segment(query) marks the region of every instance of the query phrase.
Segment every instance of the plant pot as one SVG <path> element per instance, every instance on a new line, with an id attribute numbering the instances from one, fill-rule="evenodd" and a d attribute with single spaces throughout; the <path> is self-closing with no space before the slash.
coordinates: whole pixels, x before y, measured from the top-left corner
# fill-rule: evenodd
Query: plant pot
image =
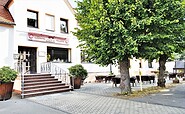
<path id="1" fill-rule="evenodd" d="M 74 89 L 80 89 L 81 85 L 81 80 L 82 82 L 81 78 L 77 78 L 71 77 L 70 79 L 71 85 L 72 85 Z"/>
<path id="2" fill-rule="evenodd" d="M 6 83 L 0 84 L 0 101 L 7 100 L 11 98 L 12 96 L 13 86 L 14 82 L 8 82 L 10 83 Z"/>

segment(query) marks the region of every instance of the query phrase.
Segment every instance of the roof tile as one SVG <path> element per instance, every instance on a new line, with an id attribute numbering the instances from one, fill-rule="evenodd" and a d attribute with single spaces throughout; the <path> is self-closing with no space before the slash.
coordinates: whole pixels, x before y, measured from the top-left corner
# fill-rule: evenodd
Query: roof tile
<path id="1" fill-rule="evenodd" d="M 14 20 L 11 14 L 7 8 L 5 7 L 6 3 L 10 0 L 0 0 L 0 23 L 7 24 L 14 24 Z"/>

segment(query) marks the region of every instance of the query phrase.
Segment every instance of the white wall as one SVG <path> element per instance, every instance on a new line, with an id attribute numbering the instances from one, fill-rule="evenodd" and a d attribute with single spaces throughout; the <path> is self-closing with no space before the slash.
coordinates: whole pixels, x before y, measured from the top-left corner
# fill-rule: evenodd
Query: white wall
<path id="1" fill-rule="evenodd" d="M 14 49 L 13 43 L 14 41 L 13 36 L 14 32 L 13 31 L 13 27 L 6 26 L 0 25 L 0 41 L 1 39 L 0 44 L 0 67 L 5 66 L 10 66 L 12 68 L 14 67 L 13 52 L 13 47 Z"/>
<path id="2" fill-rule="evenodd" d="M 100 72 L 105 73 L 110 73 L 110 66 L 107 66 L 103 67 L 96 64 L 88 63 L 82 63 L 82 66 L 86 69 L 88 73 L 93 73 L 91 72 L 96 73 L 102 73 Z M 68 68 L 71 66 L 76 65 L 76 63 L 52 63 L 62 68 L 64 69 L 62 70 L 66 70 L 64 71 L 68 72 Z"/>
<path id="3" fill-rule="evenodd" d="M 13 52 L 18 54 L 18 46 L 22 46 L 35 47 L 37 48 L 37 71 L 40 71 L 40 64 L 47 61 L 47 46 L 54 47 L 67 48 L 71 48 L 71 53 L 72 57 L 71 59 L 72 63 L 63 63 L 59 65 L 65 70 L 72 65 L 79 64 L 81 63 L 80 58 L 80 50 L 81 49 L 77 48 L 79 42 L 75 36 L 73 36 L 71 32 L 68 33 L 70 34 L 64 34 L 60 33 L 60 18 L 63 18 L 68 19 L 69 29 L 69 31 L 73 31 L 76 26 L 77 28 L 77 22 L 75 19 L 74 15 L 63 0 L 14 0 L 13 4 L 10 8 L 10 12 L 11 12 L 14 18 L 16 25 L 14 31 L 15 29 L 14 42 L 14 50 L 7 52 L 4 51 L 2 47 L 0 50 L 6 55 L 11 56 Z M 31 32 L 43 34 L 60 37 L 68 38 L 69 40 L 69 44 L 67 45 L 62 45 L 50 43 L 44 43 L 40 42 L 28 41 L 28 32 Z M 27 9 L 33 10 L 39 12 L 39 28 L 31 28 L 27 27 Z M 50 14 L 55 16 L 55 30 L 54 32 L 46 31 L 45 28 L 45 13 Z M 89 71 L 87 72 L 110 72 L 110 67 L 100 67 L 97 65 L 88 63 L 90 64 L 83 63 L 82 65 Z M 142 66 L 141 70 L 143 75 L 149 73 L 153 70 L 157 70 L 158 66 L 158 64 L 155 60 L 153 63 L 153 68 L 148 68 L 148 62 L 144 60 L 142 60 Z M 131 61 L 130 76 L 134 76 L 139 74 L 139 60 L 134 59 L 132 60 Z M 119 70 L 117 66 L 112 65 L 112 70 L 115 75 L 119 74 Z M 8 30 L 4 30 L 4 28 L 1 28 L 0 30 L 3 31 L 3 35 L 7 37 L 9 33 L 9 31 Z M 2 59 L 6 60 L 6 56 L 1 57 L 1 63 L 6 64 L 6 63 L 7 62 Z M 167 62 L 167 66 L 171 66 L 166 68 L 171 71 L 171 67 L 173 65 L 168 65 L 168 63 Z M 8 64 L 13 64 L 12 59 L 7 63 Z M 45 53 L 45 56 L 39 56 L 40 53 Z M 9 42 L 9 40 L 4 41 L 11 44 L 13 42 Z M 3 42 L 0 46 L 2 46 L 6 44 Z"/>
<path id="4" fill-rule="evenodd" d="M 35 47 L 37 48 L 37 70 L 39 73 L 40 69 L 40 64 L 47 61 L 47 55 L 46 57 L 47 51 L 47 46 L 53 47 L 66 48 L 70 48 L 72 52 L 71 53 L 71 61 L 76 64 L 81 62 L 80 61 L 80 49 L 75 47 L 79 46 L 78 45 L 78 41 L 77 38 L 70 32 L 75 30 L 73 29 L 77 26 L 77 22 L 73 13 L 64 1 L 65 0 L 14 0 L 14 2 L 10 8 L 10 12 L 11 12 L 14 18 L 16 24 L 15 29 L 15 34 L 14 36 L 15 40 L 14 44 L 15 42 L 14 52 L 18 54 L 18 46 Z M 37 42 L 33 41 L 28 41 L 28 32 L 38 33 L 41 34 L 59 37 L 66 38 L 70 39 L 69 40 L 69 44 L 67 45 L 58 44 L 50 43 Z M 27 27 L 27 12 L 28 8 L 30 10 L 36 11 L 38 12 L 39 24 L 39 28 L 31 28 Z M 45 24 L 45 16 L 46 12 L 48 14 L 54 15 L 55 19 L 55 31 L 53 32 L 45 30 L 46 29 Z M 66 34 L 60 33 L 60 18 L 63 18 L 68 20 L 68 22 L 69 34 Z M 39 56 L 39 53 L 45 53 L 45 56 Z"/>

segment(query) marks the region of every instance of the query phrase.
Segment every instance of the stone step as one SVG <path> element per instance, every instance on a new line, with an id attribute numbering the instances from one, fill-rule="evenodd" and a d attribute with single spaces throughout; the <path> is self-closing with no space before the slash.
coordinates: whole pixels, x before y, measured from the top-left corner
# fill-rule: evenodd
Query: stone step
<path id="1" fill-rule="evenodd" d="M 50 94 L 63 92 L 67 92 L 71 90 L 70 88 L 62 88 L 64 89 L 59 89 L 49 90 L 37 92 L 32 92 L 23 94 L 21 95 L 25 97 L 24 98 L 36 96 Z"/>
<path id="2" fill-rule="evenodd" d="M 52 78 L 38 78 L 40 79 L 36 79 L 24 80 L 24 83 L 39 82 L 52 81 L 58 81 L 58 79 Z"/>
<path id="3" fill-rule="evenodd" d="M 38 79 L 43 79 L 44 77 L 44 79 L 48 78 L 46 79 L 56 78 L 53 76 L 32 76 L 30 77 L 24 77 L 24 81 L 25 80 Z"/>
<path id="4" fill-rule="evenodd" d="M 61 83 L 61 81 L 55 80 L 50 80 L 52 81 L 48 81 L 38 82 L 34 82 L 24 83 L 24 86 L 28 86 L 39 85 L 46 84 L 57 83 Z"/>
<path id="5" fill-rule="evenodd" d="M 55 78 L 55 76 L 51 76 L 51 74 L 28 74 L 24 75 L 24 85 L 22 87 L 22 94 L 23 98 L 28 97 L 42 95 L 54 93 L 56 93 L 69 91 L 72 89 L 68 86 L 70 85 L 65 85 L 65 83 L 62 83 L 62 82 Z"/>
<path id="6" fill-rule="evenodd" d="M 51 76 L 51 74 L 24 74 L 24 77 L 33 77 L 46 76 Z"/>
<path id="7" fill-rule="evenodd" d="M 67 85 L 62 85 L 64 86 L 58 85 L 60 86 L 53 86 L 43 87 L 39 87 L 37 88 L 24 90 L 25 95 L 27 93 L 32 93 L 44 91 L 47 91 L 60 89 L 69 88 L 69 86 Z"/>
<path id="8" fill-rule="evenodd" d="M 48 84 L 44 84 L 38 85 L 24 86 L 23 90 L 24 89 L 25 90 L 31 89 L 40 88 L 52 86 L 52 87 L 55 86 L 64 86 L 66 84 L 64 83 L 50 83 Z"/>

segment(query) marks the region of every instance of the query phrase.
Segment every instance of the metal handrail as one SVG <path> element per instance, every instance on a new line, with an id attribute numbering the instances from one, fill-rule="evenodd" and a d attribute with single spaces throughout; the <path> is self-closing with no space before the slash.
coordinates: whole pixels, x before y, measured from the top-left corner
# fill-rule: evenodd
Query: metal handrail
<path id="1" fill-rule="evenodd" d="M 14 64 L 14 68 L 19 74 L 21 78 L 21 98 L 24 98 L 24 75 L 25 73 L 23 67 L 24 69 L 25 64 L 21 59 L 20 61 Z"/>
<path id="2" fill-rule="evenodd" d="M 69 84 L 68 77 L 68 73 L 60 67 L 55 64 L 51 62 L 43 62 L 45 63 L 41 63 L 41 73 L 49 73 L 50 74 L 59 80 L 68 85 Z"/>

